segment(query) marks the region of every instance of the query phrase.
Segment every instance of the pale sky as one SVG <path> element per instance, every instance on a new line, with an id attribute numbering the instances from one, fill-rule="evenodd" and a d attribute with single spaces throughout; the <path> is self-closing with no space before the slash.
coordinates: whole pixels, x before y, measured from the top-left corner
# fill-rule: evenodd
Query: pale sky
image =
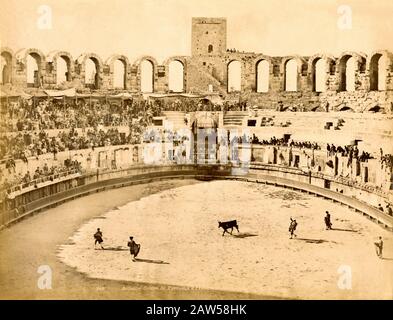
<path id="1" fill-rule="evenodd" d="M 330 53 L 337 56 L 344 51 L 360 51 L 366 53 L 381 49 L 393 50 L 393 0 L 345 0 L 341 1 L 329 0 L 149 0 L 0 0 L 0 33 L 1 45 L 10 47 L 14 50 L 31 47 L 40 49 L 46 54 L 53 50 L 68 50 L 76 59 L 82 52 L 95 52 L 104 59 L 115 53 L 125 54 L 131 61 L 141 55 L 152 55 L 160 62 L 171 55 L 191 55 L 191 17 L 203 16 L 227 18 L 228 34 L 227 38 L 228 48 L 280 56 L 295 54 L 310 56 L 319 52 Z M 352 29 L 341 30 L 336 23 L 342 17 L 337 11 L 340 5 L 349 5 L 352 11 Z M 52 10 L 52 29 L 39 29 L 37 23 L 40 18 L 39 5 L 48 5 Z"/>

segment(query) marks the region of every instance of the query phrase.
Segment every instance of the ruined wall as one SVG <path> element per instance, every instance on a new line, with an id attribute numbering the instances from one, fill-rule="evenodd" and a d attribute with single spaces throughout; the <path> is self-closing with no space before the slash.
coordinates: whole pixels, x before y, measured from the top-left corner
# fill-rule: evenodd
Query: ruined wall
<path id="1" fill-rule="evenodd" d="M 372 52 L 368 57 L 365 53 L 345 52 L 338 57 L 325 54 L 316 54 L 310 57 L 292 56 L 272 57 L 257 53 L 227 50 L 227 27 L 225 18 L 192 18 L 192 41 L 191 46 L 192 56 L 180 56 L 170 57 L 161 64 L 150 56 L 143 56 L 131 63 L 125 55 L 113 55 L 106 60 L 93 53 L 83 54 L 75 60 L 69 53 L 62 51 L 51 52 L 46 57 L 39 49 L 22 49 L 15 53 L 10 48 L 1 48 L 1 55 L 9 57 L 6 65 L 10 64 L 12 85 L 23 88 L 61 89 L 75 87 L 79 92 L 102 91 L 120 91 L 141 92 L 141 63 L 145 60 L 150 61 L 153 67 L 153 92 L 162 93 L 169 93 L 169 65 L 171 61 L 180 61 L 183 66 L 183 91 L 188 92 L 206 94 L 212 92 L 218 93 L 223 97 L 233 101 L 247 101 L 250 106 L 257 106 L 262 109 L 273 109 L 282 110 L 295 109 L 299 111 L 338 111 L 351 110 L 359 113 L 371 110 L 391 113 L 393 108 L 393 54 L 385 50 Z M 228 93 L 228 65 L 235 60 L 241 63 L 241 90 L 237 93 Z M 287 62 L 292 59 L 297 63 L 297 91 L 286 91 L 285 85 Z M 259 74 L 257 65 L 262 61 L 267 61 L 269 66 L 268 75 L 268 92 L 257 92 Z M 26 59 L 30 54 L 38 63 L 38 72 L 36 82 L 27 84 Z M 88 58 L 94 62 L 99 72 L 94 85 L 85 85 L 85 65 Z M 124 85 L 121 89 L 114 86 L 114 70 L 113 65 L 116 60 L 122 61 L 125 69 Z M 316 93 L 316 65 L 318 61 L 325 61 L 325 90 Z M 355 60 L 354 91 L 346 90 L 346 66 L 350 58 Z M 61 58 L 67 62 L 67 81 L 60 85 L 56 84 L 57 70 L 56 61 Z M 384 76 L 383 89 L 378 87 L 378 78 Z M 381 70 L 378 65 L 382 58 L 385 62 Z"/>

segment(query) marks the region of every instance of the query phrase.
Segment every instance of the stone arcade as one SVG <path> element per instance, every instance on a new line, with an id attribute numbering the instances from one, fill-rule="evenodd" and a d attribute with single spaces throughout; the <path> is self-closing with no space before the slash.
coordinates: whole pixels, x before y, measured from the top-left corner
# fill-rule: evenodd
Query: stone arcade
<path id="1" fill-rule="evenodd" d="M 241 52 L 227 48 L 227 22 L 225 18 L 192 18 L 192 31 L 191 56 L 176 56 L 170 57 L 160 64 L 152 56 L 143 56 L 132 62 L 125 55 L 115 54 L 105 60 L 93 53 L 84 53 L 75 59 L 70 53 L 63 51 L 51 52 L 47 55 L 35 48 L 15 50 L 5 47 L 1 48 L 2 64 L 2 83 L 20 87 L 32 92 L 38 88 L 51 89 L 62 89 L 74 87 L 80 92 L 119 92 L 123 91 L 134 92 L 141 92 L 141 63 L 150 62 L 152 70 L 152 80 L 151 91 L 155 93 L 170 93 L 169 78 L 171 62 L 177 62 L 181 64 L 183 72 L 183 93 L 218 94 L 227 100 L 244 101 L 263 109 L 284 110 L 293 106 L 299 111 L 339 111 L 352 110 L 356 112 L 375 111 L 391 113 L 393 104 L 393 54 L 385 50 L 376 51 L 368 55 L 357 52 L 344 52 L 338 57 L 323 53 L 318 53 L 310 57 L 294 56 L 275 57 L 253 52 Z M 114 65 L 119 60 L 124 72 L 122 87 L 116 87 L 114 80 Z M 236 63 L 240 73 L 239 87 L 234 88 L 230 86 L 230 70 Z M 94 64 L 95 72 L 90 83 L 86 81 L 86 65 L 88 61 Z M 64 81 L 59 84 L 57 64 L 60 58 L 66 66 L 66 72 L 60 76 Z M 35 62 L 34 79 L 28 79 L 28 65 L 27 60 L 32 58 Z M 351 62 L 353 70 L 349 71 L 348 66 Z M 291 68 L 296 71 L 293 75 L 289 72 Z M 288 78 L 292 78 L 292 84 L 289 84 Z"/>

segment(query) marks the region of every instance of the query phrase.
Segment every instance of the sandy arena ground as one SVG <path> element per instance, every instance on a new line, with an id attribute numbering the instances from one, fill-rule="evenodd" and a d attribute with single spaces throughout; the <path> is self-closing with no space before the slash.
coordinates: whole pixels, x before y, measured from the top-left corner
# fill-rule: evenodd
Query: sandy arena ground
<path id="1" fill-rule="evenodd" d="M 6 229 L 0 231 L 0 299 L 144 299 L 188 299 L 192 300 L 205 299 L 266 299 L 271 297 L 234 292 L 207 290 L 191 290 L 185 287 L 178 287 L 150 284 L 144 284 L 127 281 L 118 281 L 90 278 L 61 262 L 57 256 L 58 247 L 67 242 L 68 238 L 83 224 L 115 208 L 149 195 L 165 190 L 201 182 L 194 180 L 172 180 L 138 185 L 105 191 L 76 199 L 40 213 L 22 221 Z M 51 267 L 52 275 L 51 289 L 39 289 L 38 282 L 42 274 L 37 272 L 42 265 Z"/>
<path id="2" fill-rule="evenodd" d="M 185 287 L 206 290 L 220 290 L 286 298 L 317 299 L 393 299 L 393 235 L 346 207 L 309 195 L 265 185 L 231 181 L 211 181 L 165 190 L 122 205 L 88 221 L 79 228 L 66 243 L 58 247 L 58 257 L 65 263 L 91 278 L 117 280 Z M 241 232 L 234 231 L 233 236 L 228 235 L 222 236 L 222 230 L 218 228 L 218 220 L 223 221 L 237 218 Z M 126 244 L 130 234 L 142 246 L 137 262 L 132 262 Z M 340 289 L 338 284 L 342 275 L 340 267 L 351 271 L 351 289 Z M 106 250 L 95 250 L 93 235 L 98 226 L 103 232 Z M 377 258 L 373 244 L 379 234 L 384 238 L 384 259 Z M 297 238 L 290 241 L 288 231 L 290 216 L 298 220 Z M 334 230 L 326 231 L 323 221 L 325 209 L 331 213 Z"/>

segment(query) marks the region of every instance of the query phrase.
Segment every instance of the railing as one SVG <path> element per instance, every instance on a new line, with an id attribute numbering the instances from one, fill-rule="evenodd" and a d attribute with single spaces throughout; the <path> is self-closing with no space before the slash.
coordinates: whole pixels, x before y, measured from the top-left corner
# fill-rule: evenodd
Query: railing
<path id="1" fill-rule="evenodd" d="M 80 175 L 65 175 L 63 181 L 60 176 L 49 184 L 41 183 L 39 188 L 23 189 L 24 193 L 17 194 L 14 199 L 8 199 L 0 213 L 0 227 L 19 220 L 33 213 L 81 196 L 115 187 L 119 187 L 165 179 L 191 177 L 197 178 L 228 179 L 257 182 L 265 181 L 278 186 L 287 187 L 312 193 L 347 205 L 369 216 L 376 221 L 389 228 L 393 228 L 393 218 L 364 202 L 351 196 L 339 193 L 311 183 L 305 178 L 310 176 L 300 169 L 253 163 L 248 167 L 254 171 L 232 170 L 243 167 L 234 165 L 201 165 L 189 164 L 179 165 L 175 164 L 157 165 L 135 165 L 126 169 L 105 171 L 97 171 Z M 274 172 L 281 172 L 289 175 L 283 176 Z"/>
<path id="2" fill-rule="evenodd" d="M 310 171 L 305 171 L 300 168 L 295 168 L 284 166 L 270 164 L 266 164 L 258 162 L 252 162 L 250 168 L 270 170 L 296 174 L 311 175 L 312 178 L 318 178 L 331 181 L 331 182 L 335 182 L 350 187 L 363 190 L 363 191 L 370 192 L 387 199 L 389 198 L 389 193 L 376 186 L 370 185 L 365 185 L 351 179 L 343 177 L 337 176 L 333 176 L 320 172 Z"/>
<path id="3" fill-rule="evenodd" d="M 49 181 L 54 182 L 55 182 L 62 179 L 62 178 L 70 176 L 78 173 L 81 174 L 81 170 L 74 169 L 72 170 L 65 171 L 48 176 L 44 176 L 39 178 L 25 183 L 21 183 L 8 189 L 7 190 L 7 194 L 11 194 L 19 192 L 17 191 L 22 192 L 26 189 L 33 187 L 36 188 L 40 186 L 38 185 Z"/>

